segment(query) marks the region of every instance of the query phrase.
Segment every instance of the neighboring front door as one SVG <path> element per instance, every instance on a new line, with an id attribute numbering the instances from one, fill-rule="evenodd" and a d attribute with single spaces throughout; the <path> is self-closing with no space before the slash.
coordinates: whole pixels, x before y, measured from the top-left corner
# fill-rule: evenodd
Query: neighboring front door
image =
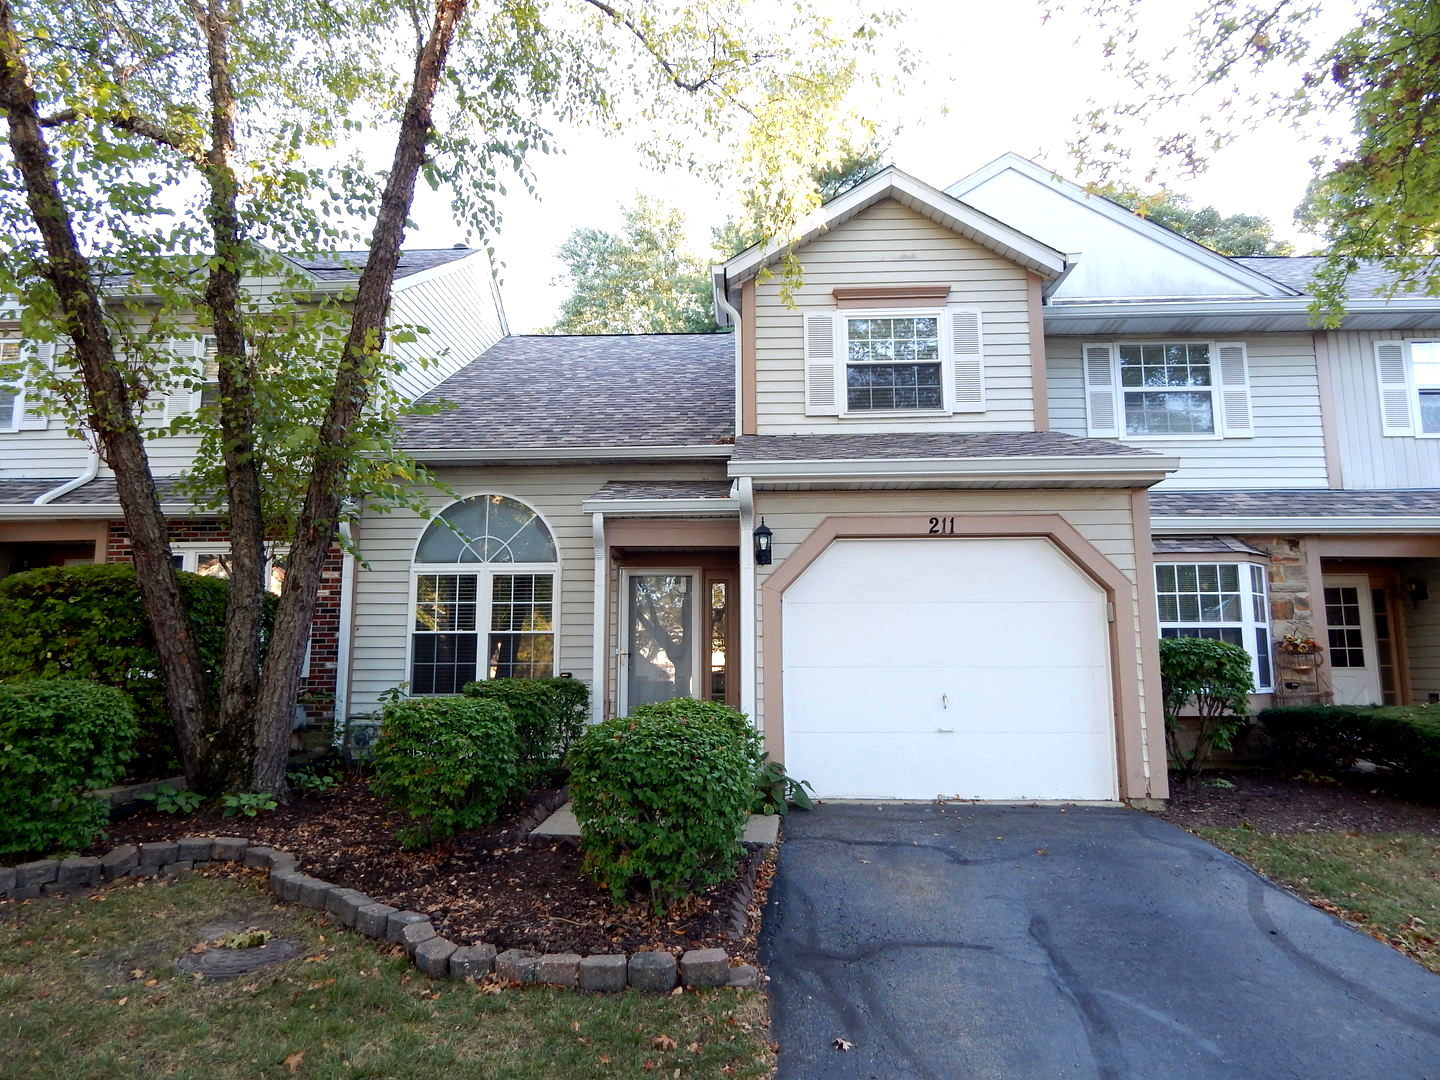
<path id="1" fill-rule="evenodd" d="M 1371 588 L 1368 576 L 1363 575 L 1327 575 L 1323 578 L 1329 642 L 1328 652 L 1336 704 L 1359 705 L 1383 703 L 1379 653 L 1377 646 Z"/>
<path id="2" fill-rule="evenodd" d="M 625 571 L 622 598 L 622 639 L 620 647 L 620 716 L 636 706 L 683 697 L 704 697 L 700 685 L 700 651 L 696 647 L 701 602 L 698 572 L 687 570 Z"/>

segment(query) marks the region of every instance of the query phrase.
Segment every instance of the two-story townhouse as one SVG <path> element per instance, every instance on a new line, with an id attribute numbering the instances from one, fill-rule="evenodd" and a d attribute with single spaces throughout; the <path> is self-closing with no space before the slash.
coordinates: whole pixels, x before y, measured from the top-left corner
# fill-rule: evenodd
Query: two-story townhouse
<path id="1" fill-rule="evenodd" d="M 21 383 L 0 386 L 0 576 L 38 567 L 129 560 L 130 541 L 118 501 L 113 473 L 91 440 L 73 436 L 33 390 Z M 398 267 L 390 316 L 392 323 L 425 326 L 429 331 L 423 339 L 390 343 L 391 352 L 406 364 L 394 377 L 397 391 L 416 399 L 508 333 L 487 253 L 459 245 L 450 249 L 404 251 Z M 337 545 L 327 563 L 306 659 L 296 723 L 317 723 L 348 712 L 348 635 L 355 561 Z M 198 435 L 169 435 L 149 441 L 147 451 L 167 516 L 176 565 L 212 577 L 228 574 L 228 536 L 222 521 L 189 505 L 175 490 L 174 480 L 191 466 L 198 446 Z M 343 294 L 355 286 L 364 252 L 337 252 L 321 257 L 284 256 L 317 296 Z M 148 409 L 141 422 L 155 428 L 199 407 L 205 391 L 178 386 L 159 404 Z M 178 337 L 169 344 L 182 363 L 202 364 L 213 379 L 213 365 L 204 361 L 211 342 L 197 325 L 194 336 Z M 16 356 L 33 347 L 20 339 L 18 322 L 0 323 L 0 352 Z M 284 574 L 283 550 L 276 552 L 270 571 L 272 588 L 278 591 Z M 265 282 L 245 281 L 244 289 L 262 289 Z"/>
<path id="2" fill-rule="evenodd" d="M 1438 385 L 1426 328 L 1440 328 L 1440 301 L 1380 297 L 1362 280 L 1340 331 L 1316 332 L 1307 320 L 1306 259 L 1227 259 L 1009 155 L 942 192 L 890 168 L 820 209 L 795 244 L 801 281 L 783 279 L 781 246 L 745 251 L 714 272 L 717 312 L 735 334 L 505 338 L 431 392 L 459 408 L 409 421 L 404 445 L 464 497 L 433 496 L 434 521 L 406 512 L 367 516 L 359 523 L 350 716 L 360 717 L 398 684 L 413 694 L 450 694 L 472 678 L 555 673 L 589 681 L 597 720 L 645 702 L 689 694 L 734 703 L 755 718 L 773 754 L 825 796 L 1149 799 L 1167 794 L 1156 641 L 1163 634 L 1220 637 L 1250 650 L 1262 703 L 1329 692 L 1348 700 L 1426 700 L 1436 679 L 1439 608 L 1426 597 L 1440 547 L 1440 500 L 1431 469 Z M 1291 631 L 1328 644 L 1319 672 L 1287 661 L 1274 644 Z"/>

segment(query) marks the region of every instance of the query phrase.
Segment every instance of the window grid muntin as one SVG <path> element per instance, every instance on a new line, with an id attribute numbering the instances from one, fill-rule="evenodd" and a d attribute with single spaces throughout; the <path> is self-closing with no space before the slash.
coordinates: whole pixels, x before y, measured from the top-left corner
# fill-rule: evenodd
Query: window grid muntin
<path id="1" fill-rule="evenodd" d="M 1125 436 L 1158 437 L 1212 436 L 1218 433 L 1215 398 L 1215 369 L 1209 342 L 1171 342 L 1167 343 L 1124 343 L 1116 346 L 1117 367 Z"/>
<path id="2" fill-rule="evenodd" d="M 1364 668 L 1366 664 L 1362 617 L 1360 605 L 1360 590 L 1354 586 L 1325 586 L 1324 591 L 1329 643 L 1330 661 L 1332 668 Z"/>
<path id="3" fill-rule="evenodd" d="M 1440 341 L 1410 341 L 1409 346 L 1409 364 L 1416 396 L 1417 418 L 1420 432 L 1424 434 L 1440 434 Z"/>
<path id="4" fill-rule="evenodd" d="M 846 316 L 846 410 L 861 412 L 884 411 L 942 411 L 945 401 L 940 315 L 896 314 L 879 316 Z"/>
<path id="5" fill-rule="evenodd" d="M 1250 654 L 1257 691 L 1269 691 L 1273 686 L 1273 664 L 1270 655 L 1270 636 L 1266 570 L 1258 564 L 1229 562 L 1215 563 L 1169 563 L 1155 564 L 1157 614 L 1162 638 L 1195 637 L 1224 640 L 1242 647 Z"/>
<path id="6" fill-rule="evenodd" d="M 24 378 L 20 365 L 22 361 L 21 341 L 12 339 L 0 341 L 0 430 L 8 431 L 19 430 L 23 418 Z"/>

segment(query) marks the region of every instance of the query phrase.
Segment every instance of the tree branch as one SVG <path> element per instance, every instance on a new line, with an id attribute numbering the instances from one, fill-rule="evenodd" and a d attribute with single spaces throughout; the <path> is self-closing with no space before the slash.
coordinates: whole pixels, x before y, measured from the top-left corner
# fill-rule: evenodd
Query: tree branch
<path id="1" fill-rule="evenodd" d="M 205 154 L 196 148 L 186 146 L 182 136 L 154 122 L 138 117 L 114 113 L 96 117 L 102 122 L 118 130 L 141 137 L 177 152 L 193 163 L 202 167 L 208 163 Z M 71 108 L 39 118 L 41 128 L 57 128 L 81 121 L 84 117 L 78 109 Z"/>

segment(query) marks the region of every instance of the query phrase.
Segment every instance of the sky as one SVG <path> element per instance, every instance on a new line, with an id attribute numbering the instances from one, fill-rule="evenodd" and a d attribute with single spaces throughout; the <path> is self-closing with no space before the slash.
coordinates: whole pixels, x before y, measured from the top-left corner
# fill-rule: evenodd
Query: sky
<path id="1" fill-rule="evenodd" d="M 1075 164 L 1066 154 L 1066 143 L 1076 130 L 1075 116 L 1092 100 L 1109 103 L 1125 91 L 1113 76 L 1103 74 L 1097 43 L 1079 12 L 1062 12 L 1044 21 L 1041 4 L 1026 0 L 892 0 L 904 13 L 901 38 L 915 51 L 925 71 L 888 95 L 859 103 L 886 127 L 898 122 L 902 129 L 891 145 L 890 163 L 941 189 L 1008 150 L 1018 152 L 1075 179 Z M 567 289 L 555 282 L 565 269 L 554 254 L 575 227 L 618 228 L 621 207 L 641 192 L 673 202 L 686 212 L 695 249 L 708 252 L 709 229 L 738 210 L 739 196 L 681 171 L 661 174 L 648 170 L 625 137 L 560 127 L 557 140 L 566 153 L 534 160 L 537 183 L 535 198 L 517 187 L 503 200 L 504 223 L 495 244 L 503 298 L 513 333 L 532 332 L 551 324 Z M 1327 123 L 1320 117 L 1302 134 L 1273 123 L 1215 154 L 1207 171 L 1194 179 L 1163 170 L 1156 180 L 1224 213 L 1258 213 L 1274 222 L 1277 235 L 1309 251 L 1318 241 L 1296 229 L 1291 217 L 1313 172 L 1309 161 L 1319 150 L 1313 138 Z M 418 227 L 406 240 L 409 247 L 443 247 L 467 239 L 452 221 L 445 200 L 422 187 L 413 215 Z M 1191 8 L 1168 0 L 1144 0 L 1137 9 L 1147 32 L 1175 33 L 1174 12 Z M 1348 1 L 1327 0 L 1327 16 L 1343 27 Z"/>

